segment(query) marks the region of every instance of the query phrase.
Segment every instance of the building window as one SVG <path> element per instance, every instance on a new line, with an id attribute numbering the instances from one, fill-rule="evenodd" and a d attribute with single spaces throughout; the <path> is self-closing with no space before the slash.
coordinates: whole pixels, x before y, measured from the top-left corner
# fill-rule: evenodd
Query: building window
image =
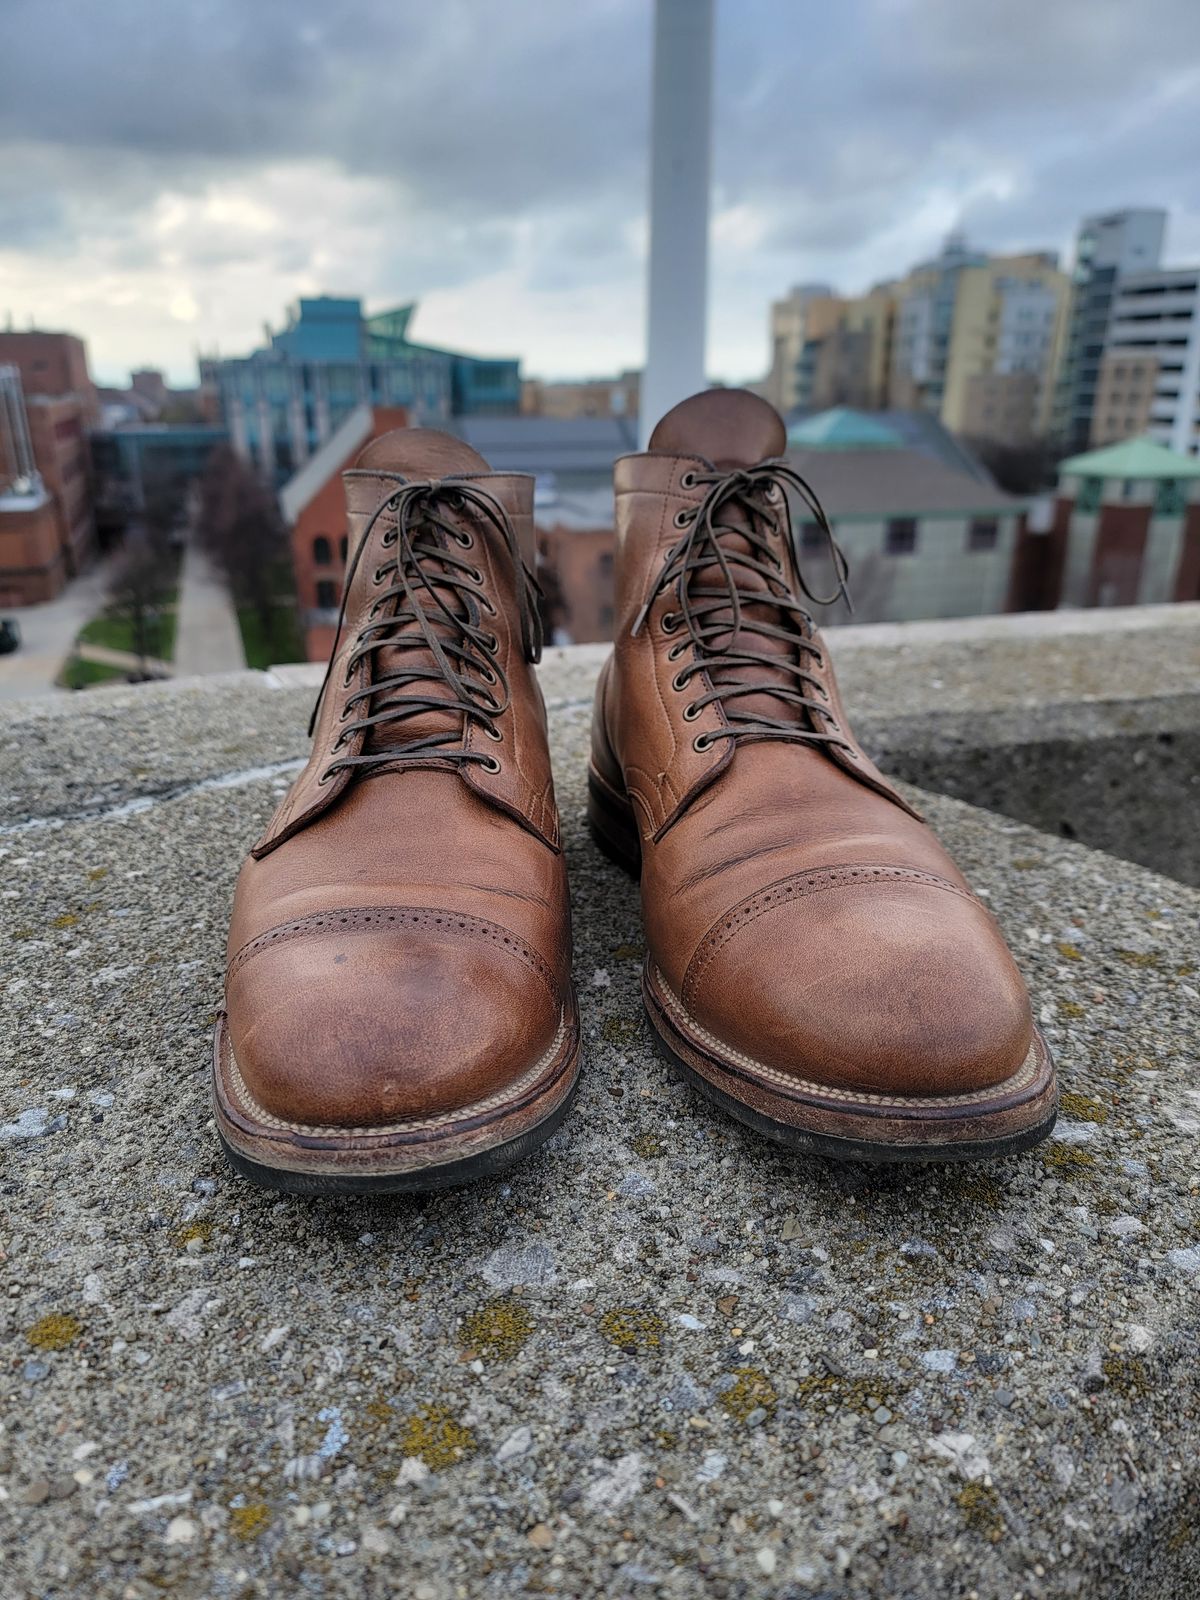
<path id="1" fill-rule="evenodd" d="M 989 552 L 997 549 L 999 525 L 997 518 L 973 518 L 969 525 L 967 549 L 972 552 Z"/>
<path id="2" fill-rule="evenodd" d="M 608 580 L 613 577 L 614 561 L 613 552 L 605 551 L 600 554 L 598 564 L 599 575 L 602 580 Z"/>
<path id="3" fill-rule="evenodd" d="M 315 537 L 313 544 L 313 558 L 316 565 L 329 565 L 332 559 L 332 553 L 329 539 L 324 535 Z"/>
<path id="4" fill-rule="evenodd" d="M 1088 478 L 1080 481 L 1075 502 L 1075 510 L 1090 512 L 1097 510 L 1100 503 L 1103 480 L 1096 478 Z"/>
<path id="5" fill-rule="evenodd" d="M 1135 491 L 1135 481 L 1131 479 L 1124 479 L 1122 486 L 1122 498 L 1127 501 L 1132 499 Z"/>
<path id="6" fill-rule="evenodd" d="M 348 554 L 348 537 L 344 535 L 340 537 L 339 546 L 339 551 L 340 559 L 343 564 L 346 562 Z"/>
<path id="7" fill-rule="evenodd" d="M 329 580 L 319 580 L 316 586 L 317 607 L 322 610 L 332 610 L 337 608 L 337 592 L 335 584 Z"/>
<path id="8" fill-rule="evenodd" d="M 1158 487 L 1155 499 L 1155 514 L 1161 516 L 1181 516 L 1184 510 L 1184 498 L 1179 483 L 1174 480 L 1163 480 Z"/>
<path id="9" fill-rule="evenodd" d="M 889 519 L 886 525 L 885 536 L 885 553 L 892 555 L 905 555 L 915 553 L 917 542 L 917 521 L 913 518 L 904 517 Z"/>

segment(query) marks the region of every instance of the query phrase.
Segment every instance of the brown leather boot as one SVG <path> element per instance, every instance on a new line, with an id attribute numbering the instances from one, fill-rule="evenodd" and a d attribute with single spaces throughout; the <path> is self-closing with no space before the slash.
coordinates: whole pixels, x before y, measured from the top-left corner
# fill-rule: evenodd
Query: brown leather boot
<path id="1" fill-rule="evenodd" d="M 219 1133 L 234 1167 L 260 1184 L 299 1192 L 425 1189 L 487 1173 L 524 1155 L 552 1133 L 567 1111 L 577 1080 L 578 1019 L 570 977 L 569 907 L 541 693 L 532 667 L 541 647 L 533 567 L 532 477 L 491 471 L 464 443 L 439 433 L 401 429 L 372 443 L 344 477 L 352 551 L 337 641 L 314 715 L 312 754 L 241 870 L 229 938 L 226 1003 L 215 1037 L 214 1096 Z"/>
<path id="2" fill-rule="evenodd" d="M 865 756 L 847 725 L 825 644 L 807 613 L 786 496 L 797 493 L 826 534 L 841 592 L 846 569 L 814 495 L 782 461 L 786 432 L 774 408 L 747 392 L 712 391 L 683 402 L 658 423 L 647 452 L 616 463 L 617 643 L 598 684 L 589 790 L 590 826 L 601 848 L 640 875 L 648 948 L 642 992 L 661 1051 L 687 1078 L 742 1121 L 795 1148 L 870 1160 L 963 1158 L 1017 1151 L 1047 1136 L 1056 1115 L 1055 1073 L 1022 982 L 995 922 L 923 821 Z"/>

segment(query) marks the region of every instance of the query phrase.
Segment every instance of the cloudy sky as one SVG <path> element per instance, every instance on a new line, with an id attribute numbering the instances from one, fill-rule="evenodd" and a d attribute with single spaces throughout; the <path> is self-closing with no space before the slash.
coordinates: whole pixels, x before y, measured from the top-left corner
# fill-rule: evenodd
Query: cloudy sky
<path id="1" fill-rule="evenodd" d="M 178 382 L 193 381 L 195 349 L 244 353 L 296 295 L 321 290 L 362 295 L 370 309 L 419 298 L 418 337 L 487 353 L 522 355 L 527 371 L 556 376 L 610 371 L 641 360 L 651 0 L 105 0 L 0 0 L 0 317 L 83 333 L 100 379 L 122 382 L 131 365 L 159 364 Z M 1200 258 L 1200 3 L 1168 0 L 718 0 L 710 372 L 730 380 L 757 375 L 767 364 L 766 305 L 795 281 L 824 280 L 853 291 L 929 255 L 954 225 L 988 248 L 1068 247 L 1080 213 L 1135 202 L 1169 207 L 1168 262 Z"/>

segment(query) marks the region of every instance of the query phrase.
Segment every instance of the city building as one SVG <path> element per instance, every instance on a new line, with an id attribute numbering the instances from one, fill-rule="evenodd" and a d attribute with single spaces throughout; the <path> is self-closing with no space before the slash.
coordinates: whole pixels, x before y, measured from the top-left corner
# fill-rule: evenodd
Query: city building
<path id="1" fill-rule="evenodd" d="M 101 546 L 112 545 L 131 523 L 150 508 L 172 507 L 176 519 L 181 522 L 191 487 L 201 478 L 215 449 L 230 440 L 225 428 L 204 425 L 128 423 L 119 427 L 98 429 L 90 434 L 97 524 Z"/>
<path id="2" fill-rule="evenodd" d="M 1076 241 L 1069 319 L 1061 358 L 1055 409 L 1055 433 L 1068 451 L 1084 451 L 1091 437 L 1112 304 L 1118 282 L 1129 275 L 1154 271 L 1160 264 L 1166 224 L 1166 211 L 1152 208 L 1133 208 L 1087 217 L 1081 222 Z"/>
<path id="3" fill-rule="evenodd" d="M 3 408 L 0 417 L 0 487 L 5 503 L 0 531 L 0 604 L 19 605 L 50 599 L 91 560 L 96 542 L 87 429 L 97 420 L 97 406 L 83 342 L 71 334 L 40 331 L 0 332 L 0 368 L 3 372 Z"/>
<path id="4" fill-rule="evenodd" d="M 1052 521 L 1044 536 L 1053 603 L 1073 607 L 1127 605 L 1200 599 L 1200 461 L 1148 439 L 1134 439 L 1062 461 Z"/>
<path id="5" fill-rule="evenodd" d="M 600 487 L 540 493 L 535 502 L 535 531 L 547 642 L 559 645 L 609 641 L 613 637 L 615 536 L 611 484 Z"/>
<path id="6" fill-rule="evenodd" d="M 892 351 L 891 404 L 903 409 L 928 409 L 955 433 L 1008 445 L 1019 445 L 1046 434 L 1052 426 L 1056 375 L 1067 323 L 1070 284 L 1051 254 L 1039 253 L 994 257 L 970 250 L 960 236 L 952 235 L 937 260 L 915 268 L 896 289 L 897 311 Z"/>
<path id="7" fill-rule="evenodd" d="M 211 384 L 219 396 L 222 418 L 236 449 L 276 483 L 286 483 L 359 407 L 403 408 L 415 423 L 439 425 L 456 416 L 517 413 L 521 405 L 520 364 L 516 359 L 484 359 L 414 342 L 409 336 L 415 304 L 367 317 L 359 299 L 324 296 L 301 299 L 281 332 L 269 333 L 267 345 L 238 359 L 203 358 L 200 363 L 202 385 Z"/>
<path id="8" fill-rule="evenodd" d="M 815 490 L 849 562 L 855 622 L 892 621 L 991 614 L 1017 608 L 1012 576 L 1024 503 L 982 479 L 911 443 L 879 417 L 842 410 L 826 417 L 811 417 L 789 429 L 787 460 Z M 832 573 L 824 535 L 813 520 L 801 520 L 796 531 L 802 569 L 816 593 L 832 585 Z M 820 621 L 850 621 L 843 607 L 815 608 Z"/>
<path id="9" fill-rule="evenodd" d="M 640 397 L 640 371 L 626 370 L 613 377 L 569 381 L 550 381 L 536 378 L 524 379 L 521 386 L 521 413 L 559 419 L 634 416 L 638 413 Z"/>
<path id="10" fill-rule="evenodd" d="M 1143 433 L 1180 454 L 1200 454 L 1200 266 L 1186 269 L 1163 269 L 1124 276 L 1114 285 L 1104 350 L 1097 380 L 1091 426 L 1091 443 L 1097 447 Z"/>
<path id="11" fill-rule="evenodd" d="M 360 406 L 356 407 L 280 491 L 279 504 L 290 539 L 298 605 L 308 660 L 325 661 L 331 654 L 349 551 L 342 476 L 370 441 L 409 422 L 404 408 Z"/>
<path id="12" fill-rule="evenodd" d="M 831 311 L 824 303 L 837 300 L 833 288 L 824 284 L 796 285 L 788 295 L 771 304 L 770 316 L 771 365 L 762 389 L 763 395 L 783 413 L 803 403 L 800 369 L 806 344 L 819 326 L 823 327 Z"/>

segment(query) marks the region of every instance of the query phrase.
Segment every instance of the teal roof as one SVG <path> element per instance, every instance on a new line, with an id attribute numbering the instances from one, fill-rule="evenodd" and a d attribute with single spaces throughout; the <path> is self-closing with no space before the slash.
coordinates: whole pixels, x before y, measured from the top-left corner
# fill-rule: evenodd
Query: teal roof
<path id="1" fill-rule="evenodd" d="M 788 429 L 788 445 L 817 450 L 865 449 L 900 449 L 904 442 L 899 434 L 885 424 L 864 413 L 843 407 L 839 407 L 805 418 Z"/>
<path id="2" fill-rule="evenodd" d="M 1180 454 L 1144 436 L 1072 457 L 1062 462 L 1059 467 L 1059 474 L 1093 478 L 1154 479 L 1175 479 L 1200 476 L 1200 459 Z"/>

